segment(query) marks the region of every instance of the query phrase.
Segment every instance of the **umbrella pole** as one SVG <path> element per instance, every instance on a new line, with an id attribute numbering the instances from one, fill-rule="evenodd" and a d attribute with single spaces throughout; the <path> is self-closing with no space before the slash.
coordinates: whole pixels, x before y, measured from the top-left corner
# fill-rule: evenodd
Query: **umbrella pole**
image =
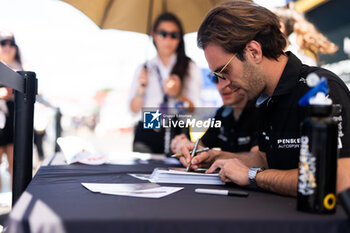
<path id="1" fill-rule="evenodd" d="M 149 34 L 151 34 L 152 18 L 153 10 L 153 6 L 154 0 L 150 0 L 148 12 L 147 27 L 147 34 L 151 35 Z"/>
<path id="2" fill-rule="evenodd" d="M 152 25 L 152 21 L 153 9 L 154 0 L 149 0 L 149 4 L 148 15 L 146 29 L 147 34 L 150 36 L 149 40 L 150 39 L 151 41 L 151 37 L 150 34 L 151 36 L 152 27 L 151 29 Z M 146 49 L 146 55 L 145 59 L 144 68 L 148 69 L 147 68 L 148 54 L 148 43 L 150 42 L 147 42 Z"/>

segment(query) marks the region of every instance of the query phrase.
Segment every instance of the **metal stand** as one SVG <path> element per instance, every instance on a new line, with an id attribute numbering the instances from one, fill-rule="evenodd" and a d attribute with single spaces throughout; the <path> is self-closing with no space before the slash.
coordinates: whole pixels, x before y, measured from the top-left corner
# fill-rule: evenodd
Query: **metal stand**
<path id="1" fill-rule="evenodd" d="M 24 79 L 24 93 L 14 90 L 15 106 L 15 123 L 14 150 L 13 173 L 13 181 L 12 204 L 13 206 L 24 191 L 32 178 L 33 142 L 33 125 L 34 109 L 35 97 L 37 93 L 37 81 L 35 73 L 31 72 L 18 72 Z"/>
<path id="2" fill-rule="evenodd" d="M 13 181 L 12 204 L 13 206 L 20 196 L 24 191 L 32 178 L 33 137 L 33 127 L 34 105 L 37 92 L 37 80 L 34 72 L 15 72 L 2 63 L 0 61 L 0 84 L 13 89 L 14 91 L 15 106 L 14 113 L 15 117 L 14 126 L 14 151 L 13 174 Z"/>

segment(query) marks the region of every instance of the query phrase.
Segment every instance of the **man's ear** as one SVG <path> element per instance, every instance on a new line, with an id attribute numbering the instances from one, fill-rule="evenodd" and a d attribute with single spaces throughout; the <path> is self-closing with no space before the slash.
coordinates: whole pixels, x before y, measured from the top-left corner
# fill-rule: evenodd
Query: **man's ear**
<path id="1" fill-rule="evenodd" d="M 256 64 L 259 64 L 263 59 L 262 49 L 260 43 L 256 41 L 253 40 L 246 44 L 246 48 L 245 49 L 247 54 L 245 54 L 251 58 Z"/>

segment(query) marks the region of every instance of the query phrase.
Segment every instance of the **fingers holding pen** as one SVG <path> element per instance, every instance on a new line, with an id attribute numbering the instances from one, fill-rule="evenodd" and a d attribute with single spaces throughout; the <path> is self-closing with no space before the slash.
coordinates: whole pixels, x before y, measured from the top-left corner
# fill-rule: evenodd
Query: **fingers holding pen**
<path id="1" fill-rule="evenodd" d="M 191 157 L 190 150 L 192 150 L 194 146 L 194 144 L 192 143 L 186 143 L 181 145 L 181 153 L 184 155 L 180 158 L 180 162 L 184 165 L 183 166 L 187 167 L 188 165 L 191 161 Z"/>
<path id="2" fill-rule="evenodd" d="M 192 165 L 195 166 L 197 167 L 195 168 L 208 168 L 215 160 L 218 156 L 220 152 L 220 151 L 215 150 L 211 149 L 210 150 L 199 153 L 192 159 Z"/>

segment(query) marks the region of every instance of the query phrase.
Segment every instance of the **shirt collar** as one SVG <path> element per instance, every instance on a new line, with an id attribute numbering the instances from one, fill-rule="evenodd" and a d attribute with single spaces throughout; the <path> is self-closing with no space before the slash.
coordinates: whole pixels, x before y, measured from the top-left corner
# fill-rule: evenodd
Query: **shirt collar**
<path id="1" fill-rule="evenodd" d="M 288 56 L 288 60 L 286 65 L 275 89 L 272 96 L 277 96 L 281 95 L 288 94 L 294 90 L 298 82 L 299 78 L 299 76 L 302 65 L 301 61 L 291 52 L 287 51 L 286 54 Z"/>
<path id="2" fill-rule="evenodd" d="M 288 60 L 286 65 L 281 76 L 277 85 L 273 93 L 272 97 L 287 94 L 293 91 L 298 83 L 300 71 L 302 66 L 301 62 L 292 52 L 288 51 L 284 53 L 288 56 Z M 256 102 L 257 107 L 261 106 L 264 102 L 271 98 L 266 93 L 262 93 L 258 98 Z"/>

